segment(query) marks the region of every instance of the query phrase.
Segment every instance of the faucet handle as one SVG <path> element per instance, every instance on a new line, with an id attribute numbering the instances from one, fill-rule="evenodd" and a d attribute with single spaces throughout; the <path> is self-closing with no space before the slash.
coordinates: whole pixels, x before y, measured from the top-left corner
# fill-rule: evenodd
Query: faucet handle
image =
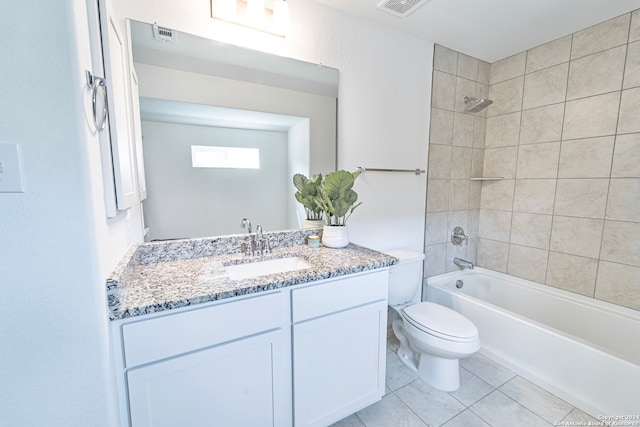
<path id="1" fill-rule="evenodd" d="M 466 244 L 467 242 L 468 244 L 468 236 L 466 236 L 462 227 L 458 226 L 456 226 L 453 230 L 451 234 L 451 243 L 457 246 L 461 245 L 464 240 Z"/>

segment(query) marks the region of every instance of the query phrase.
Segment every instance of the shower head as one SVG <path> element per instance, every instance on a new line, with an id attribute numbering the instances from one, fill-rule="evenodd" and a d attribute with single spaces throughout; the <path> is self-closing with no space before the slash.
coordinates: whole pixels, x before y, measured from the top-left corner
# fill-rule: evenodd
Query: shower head
<path id="1" fill-rule="evenodd" d="M 479 99 L 472 97 L 467 97 L 465 96 L 464 100 L 465 104 L 472 104 L 467 107 L 465 112 L 476 113 L 484 109 L 493 103 L 493 100 L 485 99 Z"/>

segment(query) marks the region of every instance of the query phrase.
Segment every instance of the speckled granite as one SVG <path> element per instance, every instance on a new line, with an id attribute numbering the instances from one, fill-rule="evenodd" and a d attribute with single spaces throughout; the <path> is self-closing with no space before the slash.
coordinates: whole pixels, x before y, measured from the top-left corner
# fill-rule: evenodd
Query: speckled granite
<path id="1" fill-rule="evenodd" d="M 307 236 L 315 232 L 307 230 L 266 233 L 270 240 L 273 252 L 263 260 L 295 256 L 303 258 L 311 264 L 311 268 L 283 273 L 262 276 L 235 281 L 228 278 L 224 267 L 229 265 L 261 260 L 244 256 L 240 251 L 241 243 L 247 240 L 247 235 L 224 236 L 219 238 L 193 239 L 143 244 L 130 249 L 106 282 L 110 320 L 116 320 L 269 290 L 390 266 L 398 261 L 393 257 L 353 244 L 341 249 L 320 248 L 312 249 L 304 245 Z"/>

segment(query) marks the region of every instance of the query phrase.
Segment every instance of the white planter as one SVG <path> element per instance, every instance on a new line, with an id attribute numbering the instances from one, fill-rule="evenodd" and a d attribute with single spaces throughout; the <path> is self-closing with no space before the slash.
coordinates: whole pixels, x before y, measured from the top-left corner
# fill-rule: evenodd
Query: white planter
<path id="1" fill-rule="evenodd" d="M 322 228 L 326 221 L 322 220 L 311 220 L 305 219 L 304 221 L 303 228 L 306 229 L 313 229 Z"/>
<path id="2" fill-rule="evenodd" d="M 322 244 L 327 247 L 334 248 L 341 248 L 347 246 L 349 243 L 349 239 L 348 230 L 346 226 L 332 226 L 324 225 L 323 228 L 322 240 Z"/>

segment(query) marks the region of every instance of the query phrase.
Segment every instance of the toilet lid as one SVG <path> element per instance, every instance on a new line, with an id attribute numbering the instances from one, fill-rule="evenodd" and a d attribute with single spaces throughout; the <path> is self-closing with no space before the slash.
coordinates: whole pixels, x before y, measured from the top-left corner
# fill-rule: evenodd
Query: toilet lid
<path id="1" fill-rule="evenodd" d="M 475 325 L 468 319 L 459 313 L 447 307 L 437 304 L 429 302 L 423 302 L 411 305 L 403 309 L 403 316 L 415 327 L 427 333 L 446 339 L 454 341 L 470 341 L 477 339 L 478 331 Z"/>

